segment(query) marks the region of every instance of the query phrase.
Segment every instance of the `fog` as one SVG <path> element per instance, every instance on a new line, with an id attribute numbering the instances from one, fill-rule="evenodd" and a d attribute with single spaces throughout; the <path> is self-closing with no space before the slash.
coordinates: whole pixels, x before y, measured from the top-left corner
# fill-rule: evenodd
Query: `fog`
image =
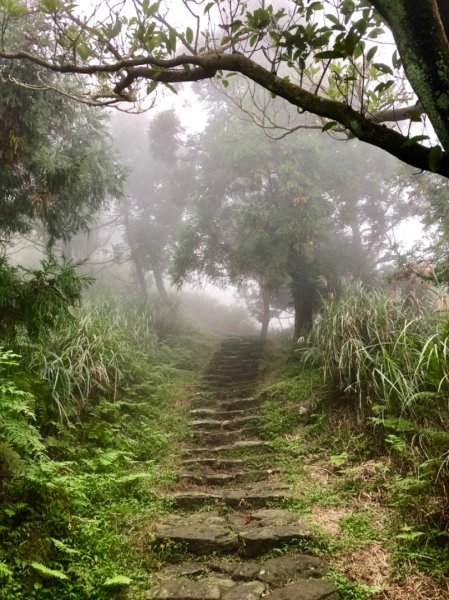
<path id="1" fill-rule="evenodd" d="M 110 148 L 124 168 L 122 197 L 106 202 L 94 217 L 88 231 L 81 231 L 69 240 L 55 244 L 59 252 L 76 261 L 85 261 L 81 269 L 96 280 L 94 290 L 109 289 L 148 300 L 177 301 L 188 313 L 208 327 L 224 333 L 262 333 L 295 327 L 296 335 L 314 319 L 320 299 L 334 292 L 342 279 L 384 280 L 407 265 L 433 259 L 434 239 L 444 215 L 435 216 L 432 191 L 439 180 L 431 175 L 416 173 L 386 153 L 355 140 L 336 139 L 338 135 L 298 128 L 300 117 L 287 105 L 267 100 L 264 106 L 270 123 L 283 114 L 282 129 L 262 129 L 260 115 L 247 109 L 244 84 L 236 79 L 227 97 L 213 83 L 197 84 L 180 89 L 177 95 L 168 92 L 155 108 L 137 115 L 114 110 L 109 113 Z M 8 253 L 13 263 L 34 266 L 45 253 L 48 240 L 37 225 L 29 236 L 17 236 Z M 287 135 L 286 128 L 299 129 Z"/>

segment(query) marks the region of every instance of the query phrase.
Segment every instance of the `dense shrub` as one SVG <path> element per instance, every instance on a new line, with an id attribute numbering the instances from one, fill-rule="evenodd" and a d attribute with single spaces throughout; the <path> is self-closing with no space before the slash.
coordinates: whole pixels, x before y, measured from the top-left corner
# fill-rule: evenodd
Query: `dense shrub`
<path id="1" fill-rule="evenodd" d="M 384 440 L 394 454 L 420 478 L 424 478 L 435 493 L 437 482 L 440 496 L 445 497 L 449 475 L 449 456 L 447 451 L 449 440 L 449 314 L 445 289 L 425 287 L 416 294 L 406 295 L 389 288 L 366 288 L 359 282 L 344 285 L 341 296 L 326 299 L 319 319 L 310 335 L 303 359 L 307 363 L 321 366 L 328 381 L 355 400 L 356 406 L 364 416 L 368 425 L 384 432 Z"/>

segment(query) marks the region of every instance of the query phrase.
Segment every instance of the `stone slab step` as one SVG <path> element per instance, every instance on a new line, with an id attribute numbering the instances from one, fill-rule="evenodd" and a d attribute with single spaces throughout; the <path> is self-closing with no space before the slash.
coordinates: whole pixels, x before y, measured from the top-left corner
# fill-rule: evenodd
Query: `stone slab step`
<path id="1" fill-rule="evenodd" d="M 304 580 L 304 581 L 292 583 L 282 588 L 275 590 L 266 596 L 266 600 L 338 600 L 338 595 L 334 583 L 330 580 L 321 581 L 317 580 Z"/>
<path id="2" fill-rule="evenodd" d="M 190 412 L 191 417 L 195 419 L 206 419 L 208 418 L 216 420 L 228 420 L 240 417 L 251 416 L 258 413 L 259 407 L 254 407 L 238 410 L 218 410 L 214 408 L 202 408 L 192 409 Z"/>
<path id="3" fill-rule="evenodd" d="M 242 471 L 235 473 L 218 473 L 210 474 L 182 473 L 179 477 L 179 481 L 195 485 L 213 486 L 214 485 L 219 486 L 234 485 L 265 481 L 279 473 L 279 469 L 259 469 L 261 470 L 247 471 Z"/>
<path id="4" fill-rule="evenodd" d="M 222 471 L 228 469 L 238 468 L 242 468 L 248 463 L 247 459 L 221 459 L 211 457 L 213 458 L 201 458 L 185 459 L 181 461 L 181 465 L 188 467 L 197 467 L 201 469 L 208 468 L 212 469 L 215 471 Z"/>
<path id="5" fill-rule="evenodd" d="M 239 458 L 218 458 L 214 457 L 198 458 L 191 458 L 180 461 L 181 465 L 188 468 L 189 472 L 205 474 L 221 472 L 225 471 L 229 473 L 234 473 L 245 468 L 250 470 L 263 469 L 273 469 L 273 454 L 257 454 L 259 455 Z"/>
<path id="6" fill-rule="evenodd" d="M 184 451 L 184 455 L 189 458 L 207 458 L 220 456 L 220 458 L 236 458 L 252 456 L 256 456 L 261 453 L 269 452 L 272 448 L 271 442 L 258 439 L 252 440 L 241 440 L 228 444 L 219 444 L 215 446 L 190 448 Z"/>
<path id="7" fill-rule="evenodd" d="M 257 415 L 246 415 L 222 420 L 209 418 L 203 419 L 198 419 L 190 422 L 190 425 L 193 430 L 214 431 L 230 431 L 244 428 L 244 426 L 257 424 L 261 421 L 261 417 Z"/>
<path id="8" fill-rule="evenodd" d="M 227 554 L 234 553 L 247 557 L 259 556 L 275 548 L 281 548 L 298 541 L 311 538 L 311 533 L 307 526 L 301 521 L 299 515 L 291 511 L 279 509 L 264 509 L 253 512 L 223 515 L 214 511 L 205 513 L 199 512 L 187 516 L 174 514 L 169 516 L 155 526 L 155 544 L 177 543 L 182 544 L 191 553 L 201 555 L 213 553 L 220 554 Z"/>
<path id="9" fill-rule="evenodd" d="M 234 507 L 267 507 L 275 505 L 290 497 L 289 491 L 289 487 L 281 484 L 276 484 L 260 488 L 255 488 L 247 489 L 243 488 L 229 489 L 222 489 L 212 488 L 208 491 L 194 490 L 173 493 L 170 497 L 174 504 L 179 508 L 186 510 L 195 510 L 204 506 L 215 505 L 224 505 Z"/>
<path id="10" fill-rule="evenodd" d="M 287 583 L 291 584 L 284 587 L 284 600 L 295 600 L 300 597 L 304 600 L 322 600 L 335 598 L 335 585 L 325 578 L 327 570 L 320 558 L 303 554 L 295 554 L 272 558 L 261 562 L 249 561 L 240 562 L 217 559 L 203 563 L 187 562 L 165 568 L 161 574 L 162 578 L 171 578 L 171 580 L 162 584 L 156 589 L 148 593 L 147 598 L 170 598 L 177 600 L 188 597 L 203 600 L 212 594 L 212 588 L 219 588 L 214 593 L 219 599 L 250 600 L 266 597 L 272 588 L 278 588 Z M 189 576 L 202 579 L 188 579 Z"/>
<path id="11" fill-rule="evenodd" d="M 337 594 L 334 583 L 329 580 L 304 580 L 300 582 L 296 582 L 275 590 L 267 595 L 265 591 L 266 585 L 258 581 L 239 583 L 226 578 L 210 577 L 204 580 L 193 580 L 185 578 L 167 582 L 154 591 L 147 592 L 146 600 L 259 600 L 263 598 L 270 600 L 337 600 Z"/>
<path id="12" fill-rule="evenodd" d="M 212 392 L 217 400 L 226 401 L 237 397 L 241 397 L 248 396 L 255 391 L 255 384 L 236 386 L 228 386 L 213 384 L 215 385 L 205 385 L 201 384 L 200 387 L 207 391 Z"/>
<path id="13" fill-rule="evenodd" d="M 311 578 L 318 579 L 324 577 L 328 571 L 327 567 L 321 559 L 311 555 L 301 553 L 297 554 L 284 555 L 259 561 L 253 560 L 214 559 L 203 562 L 188 561 L 166 567 L 161 573 L 162 578 L 169 578 L 189 576 L 201 577 L 214 573 L 226 576 L 235 581 L 247 581 L 258 580 L 270 584 L 286 583 L 299 578 Z"/>
<path id="14" fill-rule="evenodd" d="M 189 435 L 190 439 L 195 442 L 207 445 L 213 445 L 230 443 L 240 441 L 250 441 L 258 438 L 261 432 L 261 427 L 248 427 L 247 428 L 230 431 L 218 431 L 196 430 L 192 431 Z"/>
<path id="15" fill-rule="evenodd" d="M 201 380 L 204 382 L 211 382 L 220 384 L 239 383 L 247 383 L 256 381 L 258 376 L 258 370 L 246 371 L 240 371 L 234 370 L 231 372 L 225 372 L 223 369 L 219 372 L 207 372 L 202 376 Z"/>
<path id="16" fill-rule="evenodd" d="M 217 373 L 230 374 L 237 373 L 235 374 L 246 373 L 253 373 L 258 371 L 260 361 L 257 359 L 251 359 L 236 361 L 220 359 L 222 360 L 211 361 L 204 373 L 207 374 L 211 373 L 213 374 Z"/>
<path id="17" fill-rule="evenodd" d="M 235 410 L 245 410 L 249 408 L 260 408 L 262 405 L 262 401 L 258 398 L 253 397 L 240 397 L 231 398 L 217 402 L 216 406 L 220 411 Z"/>

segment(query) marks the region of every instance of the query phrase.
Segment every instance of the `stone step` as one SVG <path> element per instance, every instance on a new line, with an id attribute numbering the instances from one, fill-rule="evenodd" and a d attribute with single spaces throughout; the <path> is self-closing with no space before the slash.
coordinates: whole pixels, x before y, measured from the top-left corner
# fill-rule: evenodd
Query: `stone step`
<path id="1" fill-rule="evenodd" d="M 229 420 L 235 418 L 257 414 L 259 407 L 252 407 L 254 408 L 249 408 L 238 410 L 233 410 L 223 411 L 213 408 L 199 408 L 190 410 L 191 417 L 198 419 L 204 418 L 208 418 L 216 420 Z"/>
<path id="2" fill-rule="evenodd" d="M 281 484 L 275 484 L 263 487 L 259 487 L 232 489 L 226 488 L 227 489 L 212 488 L 208 491 L 192 490 L 173 493 L 170 498 L 177 507 L 186 510 L 195 510 L 204 506 L 213 505 L 224 505 L 234 507 L 248 507 L 261 508 L 275 505 L 289 498 L 289 487 Z"/>
<path id="3" fill-rule="evenodd" d="M 320 558 L 306 554 L 298 553 L 259 560 L 212 559 L 202 562 L 186 561 L 182 563 L 167 566 L 161 573 L 162 578 L 184 577 L 189 576 L 200 577 L 213 574 L 221 576 L 225 576 L 234 581 L 251 581 L 256 580 L 275 585 L 286 583 L 295 579 L 319 579 L 326 576 L 328 568 Z"/>
<path id="4" fill-rule="evenodd" d="M 252 379 L 256 378 L 258 376 L 259 366 L 244 366 L 238 365 L 232 366 L 230 365 L 226 367 L 219 367 L 209 368 L 205 370 L 203 374 L 203 378 L 207 377 L 211 377 L 222 378 L 226 380 L 234 378 L 240 380 L 245 378 Z"/>
<path id="5" fill-rule="evenodd" d="M 248 471 L 241 471 L 234 473 L 214 473 L 210 474 L 188 473 L 182 473 L 179 477 L 180 481 L 183 482 L 195 485 L 214 486 L 224 486 L 232 484 L 244 484 L 263 481 L 267 480 L 279 473 L 279 469 L 258 469 L 260 470 Z"/>
<path id="6" fill-rule="evenodd" d="M 255 385 L 254 383 L 242 385 L 230 385 L 226 386 L 222 384 L 202 383 L 199 384 L 199 388 L 209 392 L 213 393 L 216 400 L 220 400 L 224 401 L 229 400 L 240 397 L 248 396 L 255 391 Z"/>
<path id="7" fill-rule="evenodd" d="M 234 472 L 239 471 L 245 468 L 253 470 L 257 468 L 273 468 L 273 454 L 257 454 L 259 455 L 240 458 L 221 458 L 213 457 L 184 459 L 180 461 L 182 466 L 189 468 L 190 471 L 205 474 L 224 471 L 229 472 Z"/>
<path id="8" fill-rule="evenodd" d="M 228 354 L 240 356 L 244 358 L 250 355 L 255 354 L 262 354 L 265 350 L 264 345 L 252 344 L 237 344 L 227 343 L 222 345 L 220 349 L 214 355 L 224 356 Z"/>
<path id="9" fill-rule="evenodd" d="M 209 445 L 224 444 L 239 441 L 249 441 L 259 436 L 261 432 L 261 427 L 251 427 L 247 426 L 246 428 L 232 431 L 215 431 L 195 430 L 190 433 L 190 439 L 195 442 Z"/>
<path id="10" fill-rule="evenodd" d="M 271 442 L 258 439 L 253 440 L 243 440 L 228 444 L 220 444 L 216 446 L 191 448 L 184 451 L 185 458 L 207 458 L 219 456 L 221 458 L 236 458 L 252 456 L 257 456 L 258 454 L 265 453 L 270 450 L 272 446 Z"/>
<path id="11" fill-rule="evenodd" d="M 313 579 L 307 579 L 289 584 L 284 587 L 275 589 L 267 594 L 266 590 L 268 585 L 260 581 L 240 582 L 224 577 L 210 577 L 200 580 L 193 580 L 186 577 L 177 579 L 164 583 L 155 590 L 149 591 L 144 598 L 148 600 L 259 600 L 263 598 L 270 600 L 337 600 L 338 596 L 335 585 L 330 579 L 317 580 Z"/>
<path id="12" fill-rule="evenodd" d="M 192 459 L 185 459 L 181 461 L 181 465 L 188 467 L 196 467 L 203 470 L 208 468 L 217 471 L 221 471 L 229 469 L 238 468 L 242 468 L 249 463 L 247 459 L 230 459 L 208 458 L 194 458 Z"/>
<path id="13" fill-rule="evenodd" d="M 237 397 L 247 396 L 255 391 L 255 385 L 244 387 L 240 387 L 212 386 L 204 386 L 202 389 L 206 390 L 214 395 L 216 401 L 227 401 Z M 211 406 L 210 402 L 206 404 L 202 404 L 202 406 Z"/>
<path id="14" fill-rule="evenodd" d="M 146 594 L 146 598 L 180 600 L 185 598 L 200 600 L 215 598 L 222 600 L 256 600 L 267 597 L 272 589 L 283 589 L 291 595 L 283 596 L 285 600 L 318 600 L 335 598 L 335 585 L 325 578 L 327 570 L 320 558 L 303 554 L 296 554 L 288 556 L 281 556 L 258 562 L 253 560 L 241 562 L 226 560 L 213 560 L 202 563 L 186 562 L 176 565 L 171 565 L 163 570 L 161 574 L 162 579 L 171 578 Z M 298 592 L 298 584 L 296 588 L 280 587 L 290 582 L 302 584 Z M 195 577 L 194 581 L 187 577 Z M 290 594 L 293 590 L 296 595 Z"/>
<path id="15" fill-rule="evenodd" d="M 190 425 L 193 430 L 197 430 L 214 431 L 218 430 L 225 431 L 230 431 L 243 428 L 247 424 L 253 425 L 261 420 L 260 416 L 256 415 L 249 415 L 247 416 L 241 416 L 226 420 L 208 419 L 203 419 L 191 421 Z"/>
<path id="16" fill-rule="evenodd" d="M 236 553 L 241 556 L 248 557 L 260 556 L 275 548 L 281 548 L 305 540 L 311 540 L 312 535 L 310 530 L 300 518 L 298 514 L 288 510 L 278 509 L 262 509 L 254 512 L 221 514 L 215 511 L 193 513 L 189 516 L 176 514 L 171 515 L 155 525 L 154 544 L 159 545 L 170 543 L 180 544 L 184 546 L 188 552 L 199 555 Z"/>
<path id="17" fill-rule="evenodd" d="M 257 373 L 250 376 L 247 374 L 242 374 L 242 376 L 229 375 L 212 375 L 202 376 L 200 384 L 204 386 L 209 385 L 217 386 L 222 385 L 228 388 L 230 387 L 239 388 L 246 388 L 254 385 L 257 381 L 258 377 Z"/>
<path id="18" fill-rule="evenodd" d="M 254 358 L 246 360 L 242 360 L 237 363 L 237 362 L 229 360 L 226 361 L 222 360 L 211 361 L 207 367 L 204 373 L 249 373 L 252 371 L 259 371 L 259 360 Z"/>
<path id="19" fill-rule="evenodd" d="M 260 408 L 262 405 L 262 401 L 258 398 L 253 397 L 240 397 L 229 398 L 225 400 L 218 401 L 216 404 L 217 409 L 221 411 L 232 410 L 245 410 L 248 408 Z"/>

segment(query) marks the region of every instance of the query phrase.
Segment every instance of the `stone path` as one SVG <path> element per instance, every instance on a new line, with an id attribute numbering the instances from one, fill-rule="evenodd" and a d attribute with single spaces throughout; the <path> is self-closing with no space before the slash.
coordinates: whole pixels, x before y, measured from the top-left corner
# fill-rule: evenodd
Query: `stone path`
<path id="1" fill-rule="evenodd" d="M 257 600 L 264 598 L 271 600 L 336 600 L 335 585 L 326 576 L 326 566 L 317 558 L 300 552 L 296 549 L 311 537 L 311 532 L 295 512 L 282 508 L 282 503 L 289 495 L 289 487 L 279 482 L 276 469 L 272 467 L 273 459 L 270 443 L 262 439 L 263 425 L 260 401 L 250 396 L 256 385 L 259 361 L 264 351 L 263 341 L 253 338 L 234 337 L 225 339 L 208 366 L 202 381 L 202 390 L 197 396 L 191 411 L 191 444 L 182 462 L 183 470 L 179 478 L 179 490 L 172 495 L 176 511 L 156 524 L 155 543 L 165 546 L 180 544 L 185 554 L 186 561 L 168 566 L 159 573 L 160 584 L 146 594 L 149 600 Z"/>

